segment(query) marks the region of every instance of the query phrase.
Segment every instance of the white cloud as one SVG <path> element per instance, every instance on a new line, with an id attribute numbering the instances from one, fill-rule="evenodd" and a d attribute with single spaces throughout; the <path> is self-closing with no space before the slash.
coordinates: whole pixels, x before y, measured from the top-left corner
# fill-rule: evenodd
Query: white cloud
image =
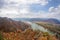
<path id="1" fill-rule="evenodd" d="M 49 9 L 50 14 L 48 16 L 51 18 L 55 18 L 60 19 L 60 5 L 56 7 L 57 8 L 51 7 Z"/>
<path id="2" fill-rule="evenodd" d="M 51 12 L 55 10 L 54 7 L 50 7 L 49 10 L 49 12 Z"/>
<path id="3" fill-rule="evenodd" d="M 60 19 L 60 5 L 58 6 L 55 8 L 56 7 L 51 7 L 49 8 L 49 12 L 47 13 L 43 11 L 40 11 L 36 13 L 28 12 L 31 13 L 27 15 L 30 17 L 41 18 L 53 18 Z"/>
<path id="4" fill-rule="evenodd" d="M 18 17 L 27 17 L 24 15 L 31 14 L 31 12 L 28 10 L 30 10 L 29 7 L 30 4 L 35 4 L 33 3 L 37 4 L 44 5 L 48 4 L 48 0 L 1 0 L 5 2 L 3 2 L 4 4 L 4 5 L 2 9 L 0 9 L 1 12 L 0 13 L 1 15 L 0 16 L 11 17 L 17 17 L 17 15 L 20 15 Z M 30 16 L 32 15 L 28 15 Z M 1 6 L 2 6 L 2 5 L 1 4 Z M 32 14 L 33 14 L 34 13 L 32 13 Z"/>
<path id="5" fill-rule="evenodd" d="M 38 13 L 32 12 L 28 11 L 30 12 L 27 11 L 25 12 L 29 12 L 25 14 L 24 12 L 24 14 L 20 14 L 19 17 L 26 18 L 47 18 L 48 15 L 49 14 L 43 11 L 37 12 Z M 46 14 L 45 15 L 45 13 L 46 13 Z"/>
<path id="6" fill-rule="evenodd" d="M 30 11 L 29 5 L 32 4 L 38 4 L 43 5 L 43 6 L 48 4 L 48 0 L 5 0 L 5 2 L 4 0 L 5 4 L 3 8 L 1 10 L 0 8 L 1 13 L 0 11 L 0 16 L 4 17 L 8 17 L 12 18 L 17 17 L 21 17 L 34 18 L 32 17 L 39 18 L 56 18 L 60 19 L 60 15 L 59 17 L 60 13 L 60 6 L 59 6 L 55 8 L 56 7 L 51 7 L 49 8 L 49 12 L 47 13 L 43 11 L 40 11 L 36 13 Z"/>
<path id="7" fill-rule="evenodd" d="M 18 10 L 19 14 L 24 15 L 29 13 L 29 9 L 25 8 L 24 8 L 20 10 Z"/>
<path id="8" fill-rule="evenodd" d="M 18 14 L 17 10 L 13 9 L 1 9 L 0 16 L 3 17 L 11 17 L 9 18 L 17 16 L 19 13 Z"/>
<path id="9" fill-rule="evenodd" d="M 11 2 L 15 2 L 21 4 L 29 4 L 38 3 L 42 5 L 46 5 L 48 2 L 48 0 L 4 0 L 9 3 Z"/>

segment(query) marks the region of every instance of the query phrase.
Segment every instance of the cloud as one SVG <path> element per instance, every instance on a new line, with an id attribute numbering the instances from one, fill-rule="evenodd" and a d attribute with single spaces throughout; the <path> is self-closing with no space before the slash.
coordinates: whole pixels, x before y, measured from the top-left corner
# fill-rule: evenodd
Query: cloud
<path id="1" fill-rule="evenodd" d="M 49 10 L 49 12 L 52 12 L 56 9 L 54 7 L 50 7 Z"/>
<path id="2" fill-rule="evenodd" d="M 60 19 L 60 6 L 59 4 L 56 8 L 52 7 L 49 8 L 49 11 L 50 15 L 49 13 L 48 17 L 53 18 L 55 18 Z"/>
<path id="3" fill-rule="evenodd" d="M 0 0 L 0 16 L 9 17 L 13 18 L 11 17 L 17 17 L 17 16 L 20 17 L 26 17 L 27 13 L 28 14 L 34 14 L 30 12 L 32 11 L 28 11 L 32 8 L 29 8 L 29 5 L 34 4 L 47 5 L 48 4 L 48 0 Z M 30 16 L 32 15 L 28 15 Z M 19 15 L 20 16 L 18 16 L 18 15 Z"/>
<path id="4" fill-rule="evenodd" d="M 39 5 L 43 6 L 47 5 L 49 1 L 47 0 L 0 0 L 0 16 L 3 17 L 8 17 L 12 18 L 16 17 L 23 18 L 23 17 L 26 18 L 55 18 L 60 19 L 60 15 L 59 17 L 60 13 L 60 5 L 56 7 L 50 7 L 48 12 L 43 11 L 39 11 L 35 13 L 35 12 L 30 11 L 31 7 L 30 9 L 30 5 L 35 4 L 41 4 Z"/>
<path id="5" fill-rule="evenodd" d="M 28 12 L 31 14 L 26 14 L 29 16 L 27 17 L 35 18 L 33 17 L 38 18 L 53 18 L 60 19 L 60 5 L 56 6 L 58 7 L 50 7 L 48 12 L 42 11 L 36 12 L 38 13 L 32 12 Z"/>
<path id="6" fill-rule="evenodd" d="M 4 8 L 11 7 L 16 7 L 17 8 L 23 5 L 27 6 L 31 4 L 39 4 L 43 6 L 48 4 L 48 0 L 0 0 L 0 7 L 6 7 Z"/>
<path id="7" fill-rule="evenodd" d="M 6 7 L 4 8 L 11 7 L 15 7 L 20 8 L 18 7 L 25 5 L 23 6 L 28 6 L 32 4 L 38 4 L 43 5 L 43 6 L 48 4 L 48 0 L 0 0 L 0 7 Z"/>
<path id="8" fill-rule="evenodd" d="M 48 0 L 4 0 L 8 2 L 8 3 L 13 2 L 15 2 L 21 4 L 29 4 L 38 3 L 42 5 L 46 5 L 48 2 Z"/>
<path id="9" fill-rule="evenodd" d="M 9 18 L 14 17 L 16 16 L 17 17 L 19 13 L 18 14 L 17 10 L 13 9 L 1 9 L 0 16 L 3 17 L 11 17 Z"/>
<path id="10" fill-rule="evenodd" d="M 41 4 L 39 5 L 43 6 L 47 5 L 49 1 L 47 0 L 2 0 L 1 2 L 2 4 L 0 5 L 6 8 L 10 8 L 8 7 L 15 8 L 20 8 L 25 6 L 26 7 L 27 7 L 32 4 Z M 5 6 L 2 5 L 3 3 L 4 5 Z"/>

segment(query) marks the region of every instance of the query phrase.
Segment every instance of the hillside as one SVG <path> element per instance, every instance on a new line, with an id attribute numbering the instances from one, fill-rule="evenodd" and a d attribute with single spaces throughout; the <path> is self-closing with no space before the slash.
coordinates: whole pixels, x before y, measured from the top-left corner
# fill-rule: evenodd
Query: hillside
<path id="1" fill-rule="evenodd" d="M 30 27 L 30 25 L 20 21 L 15 21 L 9 18 L 3 17 L 5 18 L 0 17 L 0 31 L 5 31 L 6 32 L 13 31 L 17 31 L 18 29 L 23 30 L 24 30 Z"/>

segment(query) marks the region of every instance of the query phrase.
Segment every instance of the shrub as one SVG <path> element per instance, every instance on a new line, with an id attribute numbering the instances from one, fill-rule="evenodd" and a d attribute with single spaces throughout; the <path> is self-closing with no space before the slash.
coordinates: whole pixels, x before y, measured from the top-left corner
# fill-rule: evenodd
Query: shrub
<path id="1" fill-rule="evenodd" d="M 0 32 L 0 40 L 4 40 L 2 34 Z"/>

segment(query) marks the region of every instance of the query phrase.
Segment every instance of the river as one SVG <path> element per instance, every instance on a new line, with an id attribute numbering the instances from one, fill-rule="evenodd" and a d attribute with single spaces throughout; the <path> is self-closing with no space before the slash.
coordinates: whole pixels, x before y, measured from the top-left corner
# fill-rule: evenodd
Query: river
<path id="1" fill-rule="evenodd" d="M 26 23 L 30 24 L 32 29 L 35 30 L 39 30 L 43 32 L 47 32 L 52 35 L 55 34 L 49 30 L 45 28 L 44 27 L 32 22 L 26 22 Z"/>

